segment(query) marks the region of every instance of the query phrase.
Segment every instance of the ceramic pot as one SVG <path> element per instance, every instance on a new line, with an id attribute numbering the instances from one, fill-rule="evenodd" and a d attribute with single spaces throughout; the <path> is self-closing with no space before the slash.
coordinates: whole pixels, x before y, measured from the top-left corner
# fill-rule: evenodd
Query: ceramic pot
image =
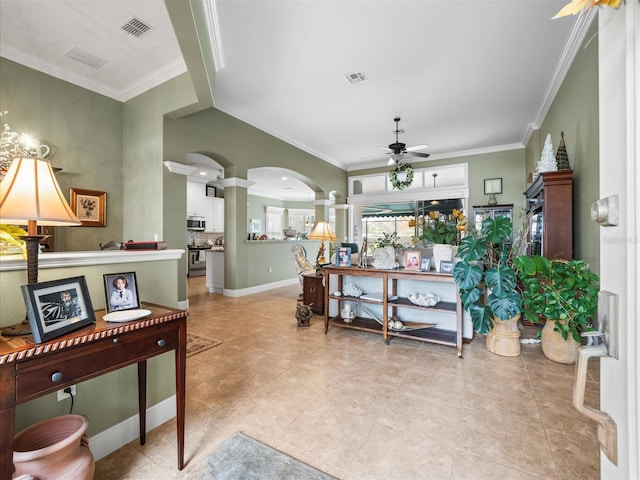
<path id="1" fill-rule="evenodd" d="M 440 261 L 453 261 L 453 246 L 448 244 L 433 244 L 433 254 L 434 264 L 436 272 L 440 272 Z"/>
<path id="2" fill-rule="evenodd" d="M 16 434 L 14 438 L 14 446 L 13 461 L 15 469 L 15 476 L 27 474 L 41 480 L 90 480 L 94 479 L 95 464 L 94 459 L 88 447 L 88 439 L 85 433 L 88 426 L 88 420 L 83 415 L 63 415 L 45 420 L 29 427 Z"/>
<path id="3" fill-rule="evenodd" d="M 565 341 L 561 333 L 554 331 L 555 321 L 547 319 L 541 333 L 541 345 L 543 352 L 547 358 L 558 363 L 569 364 L 575 364 L 577 361 L 581 344 L 577 342 L 569 335 Z"/>
<path id="4" fill-rule="evenodd" d="M 521 333 L 518 327 L 518 322 L 520 318 L 520 313 L 513 318 L 506 320 L 502 320 L 494 317 L 492 330 L 487 334 L 486 343 L 486 347 L 489 351 L 498 355 L 512 357 L 519 356 L 521 352 L 521 348 L 520 339 Z"/>

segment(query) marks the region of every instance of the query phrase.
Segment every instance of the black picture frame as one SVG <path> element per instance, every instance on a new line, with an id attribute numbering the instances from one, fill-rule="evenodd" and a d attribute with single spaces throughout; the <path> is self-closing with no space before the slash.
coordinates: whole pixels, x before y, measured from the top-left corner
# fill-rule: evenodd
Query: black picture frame
<path id="1" fill-rule="evenodd" d="M 138 285 L 135 272 L 127 272 L 125 273 L 117 273 L 103 274 L 105 297 L 105 308 L 108 313 L 116 311 L 138 309 L 140 308 L 140 303 L 138 291 Z M 124 288 L 118 289 L 118 281 Z"/>
<path id="2" fill-rule="evenodd" d="M 454 262 L 450 261 L 441 261 L 440 264 L 440 273 L 452 274 L 454 269 Z"/>
<path id="3" fill-rule="evenodd" d="M 63 279 L 24 285 L 21 288 L 33 337 L 35 343 L 40 343 L 57 337 L 95 322 L 95 316 L 86 281 L 85 276 L 77 276 Z"/>
<path id="4" fill-rule="evenodd" d="M 498 194 L 502 194 L 502 177 L 498 178 L 484 179 L 484 195 Z"/>
<path id="5" fill-rule="evenodd" d="M 351 247 L 339 247 L 336 253 L 335 262 L 336 266 L 347 267 L 351 267 Z"/>
<path id="6" fill-rule="evenodd" d="M 215 186 L 207 185 L 205 187 L 206 196 L 209 197 L 216 197 L 217 189 Z"/>

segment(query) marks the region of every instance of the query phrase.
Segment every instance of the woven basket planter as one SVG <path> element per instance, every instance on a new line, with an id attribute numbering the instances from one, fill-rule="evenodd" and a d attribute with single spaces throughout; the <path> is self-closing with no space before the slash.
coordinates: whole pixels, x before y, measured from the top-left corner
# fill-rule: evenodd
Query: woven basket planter
<path id="1" fill-rule="evenodd" d="M 570 335 L 565 341 L 561 333 L 554 331 L 555 321 L 547 319 L 541 333 L 541 345 L 543 352 L 547 358 L 558 363 L 567 364 L 575 364 L 578 358 L 580 343 L 576 342 Z"/>

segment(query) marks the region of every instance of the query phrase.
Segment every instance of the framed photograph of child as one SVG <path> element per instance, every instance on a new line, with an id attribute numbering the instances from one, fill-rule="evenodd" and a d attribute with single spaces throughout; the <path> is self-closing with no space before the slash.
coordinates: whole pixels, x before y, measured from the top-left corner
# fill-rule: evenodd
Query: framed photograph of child
<path id="1" fill-rule="evenodd" d="M 125 273 L 103 274 L 106 303 L 106 309 L 108 313 L 121 310 L 127 310 L 140 308 L 138 289 L 135 272 L 129 272 Z"/>
<path id="2" fill-rule="evenodd" d="M 440 273 L 452 274 L 454 269 L 454 262 L 450 261 L 441 261 L 440 264 Z"/>
<path id="3" fill-rule="evenodd" d="M 406 270 L 413 270 L 418 271 L 421 267 L 421 252 L 417 250 L 413 251 L 405 251 L 404 255 L 405 267 Z"/>
<path id="4" fill-rule="evenodd" d="M 340 247 L 337 252 L 336 259 L 336 266 L 347 267 L 351 267 L 351 247 Z"/>
<path id="5" fill-rule="evenodd" d="M 33 337 L 35 343 L 40 343 L 67 333 L 95 322 L 95 316 L 84 275 L 69 278 L 32 284 L 22 285 L 21 288 Z"/>

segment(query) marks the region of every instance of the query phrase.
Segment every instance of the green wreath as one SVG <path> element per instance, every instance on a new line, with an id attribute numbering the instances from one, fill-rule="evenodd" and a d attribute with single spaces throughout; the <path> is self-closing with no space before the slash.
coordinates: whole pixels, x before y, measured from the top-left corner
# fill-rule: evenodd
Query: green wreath
<path id="1" fill-rule="evenodd" d="M 409 164 L 399 163 L 391 170 L 390 175 L 390 179 L 392 184 L 395 189 L 402 190 L 409 187 L 413 183 L 414 173 L 412 168 Z M 398 178 L 398 174 L 406 173 L 406 177 L 404 181 L 400 181 Z"/>

